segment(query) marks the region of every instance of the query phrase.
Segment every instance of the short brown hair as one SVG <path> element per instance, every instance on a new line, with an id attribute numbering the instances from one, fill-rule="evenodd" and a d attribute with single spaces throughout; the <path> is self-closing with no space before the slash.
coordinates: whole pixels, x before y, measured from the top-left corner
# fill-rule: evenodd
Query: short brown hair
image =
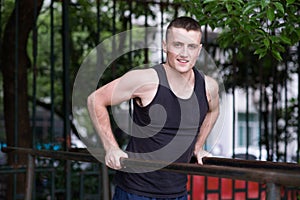
<path id="1" fill-rule="evenodd" d="M 190 30 L 202 32 L 201 29 L 201 27 L 198 22 L 194 19 L 190 17 L 183 16 L 181 17 L 175 18 L 175 19 L 171 21 L 167 28 L 167 32 L 170 28 L 174 27 L 177 28 L 182 28 L 188 31 L 190 31 Z"/>

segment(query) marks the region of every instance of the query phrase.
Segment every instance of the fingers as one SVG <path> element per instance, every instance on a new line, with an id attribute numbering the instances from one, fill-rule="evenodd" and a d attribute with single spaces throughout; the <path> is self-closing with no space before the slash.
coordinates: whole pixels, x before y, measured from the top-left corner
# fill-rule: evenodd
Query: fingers
<path id="1" fill-rule="evenodd" d="M 203 165 L 203 163 L 202 158 L 206 157 L 210 157 L 214 156 L 210 153 L 204 150 L 201 150 L 197 153 L 196 157 L 197 155 L 197 160 L 198 164 Z"/>
<path id="2" fill-rule="evenodd" d="M 109 167 L 113 169 L 114 169 L 118 170 L 122 168 L 122 166 L 120 160 L 121 157 L 128 158 L 128 156 L 125 152 L 120 149 L 114 149 L 107 151 L 105 158 L 105 164 Z"/>

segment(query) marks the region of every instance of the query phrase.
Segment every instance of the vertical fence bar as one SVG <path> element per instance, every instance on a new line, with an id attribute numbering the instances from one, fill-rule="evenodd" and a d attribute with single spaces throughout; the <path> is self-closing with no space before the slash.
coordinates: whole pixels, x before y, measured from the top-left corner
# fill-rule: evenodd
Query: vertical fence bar
<path id="1" fill-rule="evenodd" d="M 68 0 L 62 2 L 62 17 L 63 23 L 62 21 L 63 29 L 63 83 L 63 96 L 64 118 L 64 148 L 67 152 L 70 145 L 70 91 L 70 80 L 69 76 L 70 56 L 70 44 L 69 15 L 69 1 Z M 67 159 L 65 168 L 66 174 L 66 184 L 65 182 L 66 190 L 65 192 L 66 196 L 66 200 L 71 200 L 71 161 Z"/>
<path id="2" fill-rule="evenodd" d="M 272 58 L 270 59 L 272 59 L 271 64 L 272 62 L 272 75 L 273 79 L 272 86 L 272 101 L 271 122 L 271 151 L 272 153 L 270 157 L 271 161 L 275 160 L 274 159 L 274 149 L 275 145 L 274 140 L 276 136 L 276 122 L 277 116 L 276 118 L 277 112 L 276 114 L 277 108 L 277 77 L 276 79 L 277 74 L 276 65 L 275 67 L 274 62 Z"/>
<path id="3" fill-rule="evenodd" d="M 50 120 L 50 139 L 53 144 L 54 140 L 54 129 L 55 131 L 54 124 L 54 104 L 55 106 L 54 97 L 55 99 L 54 83 L 55 71 L 54 66 L 55 64 L 54 53 L 54 12 L 53 3 L 54 5 L 54 0 L 51 0 L 50 7 L 50 97 L 51 101 Z"/>
<path id="4" fill-rule="evenodd" d="M 161 18 L 160 28 L 161 30 L 160 35 L 161 33 L 161 61 L 163 64 L 164 60 L 164 57 L 163 46 L 162 46 L 164 38 L 164 5 L 162 1 L 160 1 Z"/>
<path id="5" fill-rule="evenodd" d="M 260 67 L 259 72 L 259 77 L 260 75 L 259 82 L 260 80 L 259 87 L 259 94 L 260 92 L 259 99 L 259 110 L 258 108 L 259 112 L 258 119 L 259 127 L 258 131 L 259 131 L 259 160 L 263 159 L 262 158 L 262 141 L 261 143 L 262 139 L 261 140 L 262 136 L 262 99 L 263 95 L 262 90 L 262 76 L 261 72 L 262 74 L 262 70 Z M 261 188 L 261 184 L 259 184 L 259 194 L 258 196 L 260 200 L 261 198 L 261 193 L 262 189 Z"/>
<path id="6" fill-rule="evenodd" d="M 280 192 L 280 187 L 274 183 L 267 183 L 266 186 L 267 187 L 266 190 L 266 200 L 279 200 L 281 199 Z"/>
<path id="7" fill-rule="evenodd" d="M 18 120 L 19 122 L 18 115 L 18 56 L 19 58 L 18 51 L 18 44 L 19 24 L 19 0 L 15 0 L 15 12 L 16 10 L 15 21 L 16 25 L 15 30 L 16 30 L 15 37 L 15 61 L 14 84 L 14 92 L 15 90 L 14 97 L 14 146 L 18 146 Z M 13 174 L 13 198 L 16 199 L 17 193 L 16 183 L 17 181 L 17 173 Z M 18 156 L 16 155 L 14 155 L 14 162 L 17 163 Z"/>
<path id="8" fill-rule="evenodd" d="M 55 65 L 54 46 L 55 45 L 54 38 L 55 35 L 54 30 L 54 0 L 51 0 L 50 7 L 50 59 L 50 100 L 51 104 L 50 111 L 50 141 L 53 145 L 54 141 L 55 125 L 54 117 L 55 105 L 55 101 L 54 103 L 55 96 L 54 82 L 55 78 Z M 54 199 L 55 193 L 55 174 L 54 170 L 52 170 L 50 175 L 51 179 L 51 189 L 50 191 L 51 199 Z"/>
<path id="9" fill-rule="evenodd" d="M 258 110 L 259 110 L 258 120 L 259 130 L 258 128 L 259 134 L 259 160 L 263 159 L 262 158 L 262 118 L 263 120 L 262 116 L 262 112 L 263 94 L 262 89 L 263 91 L 262 82 L 262 69 L 260 66 L 259 71 L 259 82 L 260 80 L 259 87 L 259 106 Z"/>
<path id="10" fill-rule="evenodd" d="M 284 116 L 285 122 L 284 127 L 283 131 L 284 129 L 284 162 L 287 162 L 287 155 L 288 137 L 287 129 L 288 125 L 288 98 L 287 89 L 288 71 L 288 67 L 287 58 L 285 58 L 285 62 L 284 85 Z"/>
<path id="11" fill-rule="evenodd" d="M 33 78 L 32 89 L 33 89 L 32 96 L 32 116 L 31 120 L 32 128 L 32 148 L 34 148 L 35 150 L 36 144 L 35 138 L 36 134 L 36 100 L 37 80 L 37 65 L 38 37 L 38 32 L 36 22 L 37 24 L 37 16 L 38 18 L 37 9 L 37 0 L 34 0 L 34 8 L 33 21 L 34 23 L 32 33 L 32 45 L 33 67 L 33 75 L 32 73 Z M 27 185 L 26 187 L 30 187 L 26 189 L 26 199 L 35 199 L 35 191 L 32 195 L 32 191 L 35 190 L 34 169 L 33 165 L 34 163 L 32 155 L 28 154 L 28 164 L 27 168 L 33 168 L 31 169 L 27 169 Z"/>
<path id="12" fill-rule="evenodd" d="M 234 85 L 233 83 L 232 90 L 232 114 L 233 118 L 232 123 L 232 154 L 233 152 L 232 158 L 235 158 L 235 149 L 236 131 L 236 106 L 235 89 L 235 84 Z M 235 78 L 237 64 L 236 66 L 237 60 L 236 54 L 236 50 L 237 49 L 233 48 L 233 61 L 232 59 L 233 65 L 233 73 L 232 73 L 234 77 L 234 83 L 235 83 Z M 234 196 L 235 190 L 235 180 L 232 180 L 232 199 L 234 200 L 235 198 L 235 194 Z"/>
<path id="13" fill-rule="evenodd" d="M 233 65 L 233 70 L 232 68 L 233 73 L 232 73 L 234 77 L 234 84 L 232 86 L 232 114 L 233 118 L 232 123 L 232 150 L 233 154 L 232 157 L 235 158 L 235 149 L 236 131 L 236 109 L 235 89 L 235 83 L 236 65 L 236 49 L 234 48 L 232 49 L 233 57 L 233 61 L 232 59 Z"/>
<path id="14" fill-rule="evenodd" d="M 147 1 L 144 2 L 145 10 L 145 18 L 144 27 L 146 28 L 145 35 L 145 39 L 144 37 L 145 42 L 145 46 L 147 47 L 148 45 L 148 29 L 147 31 L 148 25 L 148 5 Z M 148 65 L 149 63 L 149 61 L 148 48 L 145 48 L 144 49 L 144 64 Z"/>
<path id="15" fill-rule="evenodd" d="M 32 48 L 33 66 L 33 72 L 32 76 L 33 80 L 32 85 L 32 116 L 31 120 L 32 124 L 32 140 L 33 148 L 35 148 L 35 143 L 36 143 L 35 139 L 36 133 L 36 93 L 37 85 L 36 81 L 37 67 L 37 47 L 37 34 L 38 36 L 36 23 L 37 15 L 37 0 L 34 0 L 34 10 L 33 21 L 34 23 L 32 33 Z"/>
<path id="16" fill-rule="evenodd" d="M 102 166 L 102 176 L 103 192 L 103 198 L 104 200 L 108 200 L 110 199 L 109 197 L 110 195 L 109 190 L 110 192 L 109 188 L 109 184 L 108 169 L 105 164 L 100 165 Z"/>
<path id="17" fill-rule="evenodd" d="M 245 116 L 246 124 L 246 158 L 244 159 L 248 160 L 249 156 L 249 139 L 250 135 L 249 130 L 249 91 L 248 80 L 247 78 L 246 85 L 246 89 L 245 87 L 246 93 L 246 118 Z M 249 77 L 249 70 L 247 70 L 247 77 Z"/>
<path id="18" fill-rule="evenodd" d="M 298 55 L 298 70 L 297 68 L 298 76 L 298 98 L 297 96 L 298 102 L 298 119 L 297 134 L 298 132 L 297 137 L 297 144 L 298 142 L 297 149 L 297 162 L 299 162 L 300 160 L 300 155 L 299 157 L 300 153 L 300 116 L 299 118 L 300 114 L 300 42 L 298 42 L 298 49 L 297 47 Z"/>
<path id="19" fill-rule="evenodd" d="M 33 193 L 33 186 L 35 181 L 34 180 L 35 175 L 34 174 L 35 169 L 34 164 L 34 156 L 33 156 L 30 154 L 28 154 L 28 161 L 26 173 L 26 189 L 25 200 L 31 200 L 36 198 L 32 198 L 33 196 L 32 191 Z"/>
<path id="20" fill-rule="evenodd" d="M 14 84 L 14 89 L 15 93 L 14 98 L 14 146 L 18 146 L 18 106 L 18 56 L 19 58 L 18 51 L 18 44 L 19 26 L 19 0 L 15 0 L 15 4 L 16 18 L 15 17 L 16 23 L 15 21 L 16 25 L 15 30 L 16 30 L 15 37 L 15 61 Z M 15 162 L 17 162 L 17 156 L 14 156 Z"/>
<path id="21" fill-rule="evenodd" d="M 112 52 L 116 52 L 116 36 L 115 38 L 116 30 L 116 16 L 117 18 L 116 8 L 117 0 L 113 0 L 113 12 L 112 27 L 113 25 L 112 30 L 113 39 L 112 44 Z M 115 63 L 114 61 L 112 64 L 112 78 L 115 78 L 116 74 L 116 70 Z"/>

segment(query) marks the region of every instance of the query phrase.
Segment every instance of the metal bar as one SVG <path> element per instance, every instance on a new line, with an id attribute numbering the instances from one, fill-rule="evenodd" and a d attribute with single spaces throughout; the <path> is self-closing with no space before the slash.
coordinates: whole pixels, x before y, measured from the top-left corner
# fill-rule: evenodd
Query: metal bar
<path id="1" fill-rule="evenodd" d="M 272 183 L 289 186 L 300 186 L 300 171 L 281 170 L 275 169 L 262 169 L 244 168 L 228 166 L 206 165 L 202 165 L 186 163 L 174 163 L 167 165 L 167 162 L 157 161 L 148 161 L 132 159 L 124 159 L 123 157 L 122 162 L 124 167 L 146 168 L 151 170 L 152 169 L 160 169 L 166 171 L 171 171 L 181 173 L 185 173 L 195 175 L 209 176 L 235 179 L 251 181 L 265 183 Z"/>
<path id="2" fill-rule="evenodd" d="M 227 166 L 231 167 L 248 168 L 261 169 L 280 170 L 287 170 L 296 172 L 300 173 L 300 165 L 295 163 L 285 163 L 266 161 L 249 160 L 235 159 L 224 158 L 210 157 L 206 157 L 202 159 L 204 164 L 210 165 Z"/>
<path id="3" fill-rule="evenodd" d="M 298 74 L 298 94 L 297 99 L 299 103 L 300 101 L 300 43 L 299 41 L 297 49 L 298 57 L 297 55 L 298 59 L 298 66 L 297 70 Z M 298 113 L 297 122 L 297 149 L 298 149 L 300 148 L 300 116 L 299 118 L 300 114 L 300 105 L 298 102 L 297 108 L 298 110 L 297 115 Z M 297 156 L 296 156 L 298 163 L 300 159 L 300 152 L 299 150 L 297 152 Z"/>
<path id="4" fill-rule="evenodd" d="M 53 4 L 54 2 L 55 1 L 51 0 L 50 9 L 50 95 L 51 103 L 50 122 L 50 142 L 53 143 L 54 139 L 54 109 L 55 111 L 54 107 L 55 103 L 54 101 L 55 95 L 54 81 L 55 79 L 55 71 L 54 67 L 55 63 L 54 52 L 54 10 Z"/>
<path id="5" fill-rule="evenodd" d="M 237 72 L 236 68 L 237 64 L 236 63 L 236 51 L 234 47 L 233 49 L 233 72 L 234 76 L 233 78 L 234 84 L 232 86 L 232 117 L 233 115 L 232 124 L 232 150 L 233 154 L 232 157 L 235 158 L 235 149 L 236 131 L 236 99 L 235 90 L 236 70 Z"/>
<path id="6" fill-rule="evenodd" d="M 267 161 L 258 161 L 226 158 L 210 157 L 203 158 L 203 163 L 206 165 L 212 165 L 229 167 L 244 168 L 260 169 L 277 170 L 284 170 L 295 173 L 295 174 L 300 173 L 300 165 L 295 163 L 283 163 Z M 16 147 L 2 147 L 2 151 L 6 153 L 12 152 L 16 153 L 20 153 L 31 154 L 36 156 L 52 158 L 56 159 L 67 160 L 67 159 L 72 160 L 86 162 L 91 162 L 98 163 L 100 159 L 104 158 L 104 154 L 99 153 L 96 158 L 87 151 L 74 152 L 70 151 L 59 151 L 37 150 L 28 148 Z M 150 162 L 156 163 L 154 160 Z M 133 161 L 134 159 L 128 159 Z M 200 164 L 195 166 L 201 166 Z M 161 163 L 165 164 L 164 162 Z M 157 162 L 160 163 L 162 162 Z"/>
<path id="7" fill-rule="evenodd" d="M 102 164 L 102 176 L 103 192 L 103 198 L 104 200 L 108 200 L 110 199 L 109 196 L 110 196 L 109 193 L 110 189 L 109 191 L 109 183 L 108 170 L 106 166 L 107 165 Z"/>
<path id="8" fill-rule="evenodd" d="M 288 148 L 287 150 L 288 144 L 288 115 L 289 117 L 288 110 L 288 63 L 287 58 L 283 58 L 285 59 L 284 67 L 285 65 L 284 74 L 284 117 L 285 121 L 284 128 L 284 162 L 287 162 L 287 154 Z"/>
<path id="9" fill-rule="evenodd" d="M 70 76 L 69 72 L 70 62 L 70 41 L 69 18 L 69 1 L 64 1 L 63 0 L 62 5 L 63 35 L 63 67 L 63 94 L 64 128 L 64 150 L 68 151 L 70 147 L 70 92 Z M 71 164 L 69 160 L 66 160 L 65 167 L 65 181 L 66 190 L 65 194 L 66 196 L 66 200 L 71 200 Z"/>
<path id="10" fill-rule="evenodd" d="M 170 164 L 162 161 L 152 161 L 132 159 L 127 159 L 123 158 L 121 161 L 124 167 L 129 167 L 153 169 L 158 169 L 194 175 L 210 176 L 223 178 L 227 178 L 251 181 L 263 183 L 272 183 L 282 185 L 300 187 L 300 166 L 296 164 L 276 163 L 261 161 L 253 161 L 218 158 L 207 158 L 203 159 L 205 164 L 203 165 L 184 163 L 174 163 Z M 25 153 L 29 153 L 36 156 L 48 157 L 60 159 L 64 159 L 93 162 L 99 162 L 98 160 L 88 153 L 78 153 L 55 151 L 37 150 L 22 148 L 8 147 L 2 149 L 6 152 Z M 216 164 L 211 164 L 213 160 Z M 232 163 L 238 163 L 235 165 Z"/>
<path id="11" fill-rule="evenodd" d="M 280 192 L 280 188 L 279 185 L 272 183 L 267 183 L 266 186 L 267 184 L 266 193 L 266 200 L 280 200 L 281 198 Z"/>
<path id="12" fill-rule="evenodd" d="M 15 0 L 15 4 L 16 22 L 15 31 L 16 29 L 15 38 L 15 62 L 14 85 L 14 145 L 17 146 L 18 146 L 18 128 L 19 124 L 18 113 L 18 76 L 19 78 L 18 71 L 18 64 L 19 66 L 18 59 L 19 55 L 18 54 L 18 48 L 19 26 L 19 1 L 17 0 Z M 14 158 L 14 162 L 17 163 L 17 155 L 15 155 Z"/>
<path id="13" fill-rule="evenodd" d="M 36 104 L 37 96 L 36 98 L 37 84 L 37 75 L 36 77 L 37 71 L 37 62 L 38 40 L 38 34 L 36 22 L 37 16 L 37 0 L 34 0 L 34 14 L 33 18 L 34 23 L 32 33 L 32 47 L 33 67 L 32 80 L 33 78 L 32 87 L 32 121 L 31 119 L 32 125 L 31 127 L 32 131 L 32 141 L 33 147 L 35 147 L 36 141 L 35 142 L 36 134 Z"/>
<path id="14" fill-rule="evenodd" d="M 18 100 L 19 102 L 18 96 L 19 82 L 18 84 L 19 71 L 19 66 L 18 68 L 19 63 L 18 61 L 19 56 L 18 52 L 19 44 L 18 42 L 19 38 L 19 0 L 15 0 L 15 26 L 16 33 L 15 34 L 15 64 L 14 69 L 15 67 L 14 78 L 14 133 L 13 131 L 14 137 L 14 145 L 17 146 L 18 146 L 18 140 L 19 124 L 18 111 L 19 107 Z M 16 174 L 13 174 L 13 199 L 16 199 L 17 193 L 16 182 L 17 184 L 17 178 Z M 14 155 L 14 162 L 16 163 L 18 162 L 18 158 L 17 155 Z"/>
<path id="15" fill-rule="evenodd" d="M 26 189 L 25 200 L 30 200 L 32 199 L 32 195 L 34 179 L 34 159 L 32 155 L 30 154 L 28 154 L 28 163 L 26 173 Z"/>

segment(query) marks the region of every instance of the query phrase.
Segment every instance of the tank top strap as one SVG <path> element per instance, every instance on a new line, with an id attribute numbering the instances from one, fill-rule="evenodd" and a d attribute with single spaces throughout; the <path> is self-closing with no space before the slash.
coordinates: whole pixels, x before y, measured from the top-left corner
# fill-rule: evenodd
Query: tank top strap
<path id="1" fill-rule="evenodd" d="M 163 67 L 163 64 L 160 64 L 153 66 L 153 70 L 154 68 L 156 72 L 157 72 L 159 80 L 159 84 L 164 86 L 168 88 L 170 88 L 168 82 L 167 78 L 166 73 Z"/>

